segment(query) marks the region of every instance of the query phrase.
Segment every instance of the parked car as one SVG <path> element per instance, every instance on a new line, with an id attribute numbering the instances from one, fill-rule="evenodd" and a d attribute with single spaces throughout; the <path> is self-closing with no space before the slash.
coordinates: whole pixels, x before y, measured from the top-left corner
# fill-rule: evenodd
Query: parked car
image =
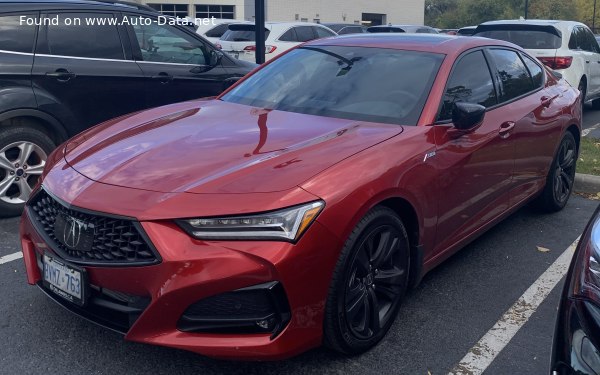
<path id="1" fill-rule="evenodd" d="M 573 87 L 577 87 L 581 91 L 583 98 L 583 102 L 591 101 L 595 110 L 600 108 L 600 57 L 600 48 L 590 29 L 583 23 L 568 21 L 527 20 L 485 22 L 478 26 L 474 35 L 508 41 L 520 46 L 539 59 L 546 65 L 560 73 Z"/>
<path id="2" fill-rule="evenodd" d="M 457 35 L 458 29 L 443 29 L 439 31 L 439 33 L 451 35 Z"/>
<path id="3" fill-rule="evenodd" d="M 469 36 L 473 35 L 476 29 L 476 26 L 466 26 L 468 27 L 464 27 L 457 30 L 456 34 L 458 35 L 465 36 Z"/>
<path id="4" fill-rule="evenodd" d="M 68 138 L 93 125 L 124 114 L 160 105 L 202 97 L 217 95 L 252 69 L 254 65 L 233 59 L 223 54 L 184 25 L 157 25 L 157 12 L 148 11 L 146 7 L 121 2 L 117 4 L 84 0 L 62 1 L 47 1 L 36 2 L 0 2 L 0 218 L 19 214 L 37 181 L 49 153 Z M 89 25 L 81 18 L 105 20 L 112 17 L 127 17 L 133 21 L 138 17 L 155 21 L 149 24 L 113 25 Z M 59 24 L 35 25 L 32 18 L 38 11 L 44 19 L 57 19 Z M 81 25 L 65 25 L 64 19 L 80 19 Z M 30 18 L 32 22 L 21 24 L 21 17 Z"/>
<path id="5" fill-rule="evenodd" d="M 323 25 L 304 22 L 283 23 L 273 22 L 267 22 L 265 25 L 265 61 L 268 61 L 288 50 L 305 42 L 321 38 L 336 36 L 336 33 Z M 238 59 L 254 62 L 256 61 L 256 27 L 254 23 L 249 24 L 233 24 L 229 25 L 228 30 L 221 38 L 216 45 L 228 54 Z"/>
<path id="6" fill-rule="evenodd" d="M 569 375 L 573 374 L 588 375 L 595 375 L 600 374 L 600 206 L 594 214 L 580 239 L 567 274 L 560 301 L 553 342 L 551 369 L 553 375 Z"/>
<path id="7" fill-rule="evenodd" d="M 324 23 L 322 24 L 339 35 L 351 34 L 355 34 L 366 33 L 366 27 L 361 25 L 354 24 L 334 23 Z"/>
<path id="8" fill-rule="evenodd" d="M 389 24 L 389 25 L 370 26 L 367 30 L 367 32 L 374 33 L 403 33 L 401 32 L 410 33 L 421 33 L 438 34 L 437 30 L 433 28 L 428 26 L 410 25 L 393 25 Z"/>
<path id="9" fill-rule="evenodd" d="M 581 110 L 579 92 L 547 70 L 538 60 L 512 44 L 483 38 L 459 38 L 443 35 L 391 34 L 348 36 L 312 41 L 266 64 L 219 97 L 170 105 L 118 118 L 84 132 L 53 153 L 22 218 L 20 233 L 29 284 L 36 284 L 54 300 L 75 313 L 124 333 L 127 340 L 185 349 L 215 357 L 255 359 L 282 359 L 323 344 L 343 353 L 356 355 L 376 345 L 391 327 L 407 289 L 455 251 L 534 198 L 545 211 L 558 211 L 566 205 L 572 190 L 580 134 Z M 69 281 L 56 276 L 66 273 Z"/>
<path id="10" fill-rule="evenodd" d="M 214 44 L 217 43 L 224 33 L 228 30 L 228 26 L 232 24 L 239 23 L 252 23 L 248 21 L 243 21 L 228 19 L 215 19 L 213 24 L 213 20 L 207 25 L 197 22 L 198 26 L 197 33 L 209 41 Z"/>

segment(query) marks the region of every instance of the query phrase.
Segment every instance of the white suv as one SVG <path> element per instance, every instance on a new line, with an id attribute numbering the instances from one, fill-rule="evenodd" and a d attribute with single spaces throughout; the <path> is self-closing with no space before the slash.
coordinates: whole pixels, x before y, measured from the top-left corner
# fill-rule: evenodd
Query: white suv
<path id="1" fill-rule="evenodd" d="M 266 38 L 265 45 L 265 60 L 267 61 L 292 48 L 302 43 L 316 39 L 335 36 L 337 35 L 334 31 L 324 26 L 319 24 L 303 22 L 289 23 L 266 22 L 265 27 L 265 34 Z M 216 44 L 217 47 L 236 58 L 251 62 L 255 62 L 255 32 L 256 28 L 254 23 L 230 24 L 227 31 Z"/>
<path id="2" fill-rule="evenodd" d="M 519 45 L 546 65 L 560 73 L 573 87 L 577 87 L 581 91 L 584 101 L 592 101 L 594 109 L 600 109 L 600 48 L 591 30 L 583 23 L 568 21 L 542 20 L 504 20 L 487 22 L 479 25 L 475 31 L 474 36 L 485 37 L 507 41 Z"/>

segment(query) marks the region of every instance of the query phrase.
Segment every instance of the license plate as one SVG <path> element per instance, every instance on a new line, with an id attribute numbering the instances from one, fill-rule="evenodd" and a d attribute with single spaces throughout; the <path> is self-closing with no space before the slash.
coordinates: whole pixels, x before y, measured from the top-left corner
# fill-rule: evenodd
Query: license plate
<path id="1" fill-rule="evenodd" d="M 85 300 L 85 290 L 84 271 L 73 267 L 55 258 L 44 254 L 43 257 L 43 270 L 44 280 L 48 289 L 59 296 L 71 302 L 79 305 L 83 305 Z"/>

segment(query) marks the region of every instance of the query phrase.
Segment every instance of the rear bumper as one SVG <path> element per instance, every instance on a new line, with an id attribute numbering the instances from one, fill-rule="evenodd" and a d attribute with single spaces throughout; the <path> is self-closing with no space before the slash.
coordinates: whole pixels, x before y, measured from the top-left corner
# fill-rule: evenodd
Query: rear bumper
<path id="1" fill-rule="evenodd" d="M 46 290 L 41 282 L 41 256 L 44 252 L 55 253 L 36 231 L 26 211 L 22 217 L 20 229 L 28 283 L 39 285 L 50 297 L 67 309 L 89 320 L 124 334 L 127 340 L 182 349 L 214 357 L 236 359 L 277 360 L 287 358 L 319 345 L 322 339 L 323 312 L 332 272 L 336 262 L 340 245 L 336 237 L 316 221 L 297 244 L 277 242 L 205 242 L 192 239 L 177 226 L 167 222 L 142 222 L 144 229 L 162 257 L 161 263 L 148 266 L 129 267 L 83 266 L 96 297 L 82 309 Z M 203 333 L 185 332 L 178 329 L 180 318 L 189 306 L 208 297 L 277 280 L 282 285 L 289 303 L 292 319 L 275 338 L 270 333 Z"/>

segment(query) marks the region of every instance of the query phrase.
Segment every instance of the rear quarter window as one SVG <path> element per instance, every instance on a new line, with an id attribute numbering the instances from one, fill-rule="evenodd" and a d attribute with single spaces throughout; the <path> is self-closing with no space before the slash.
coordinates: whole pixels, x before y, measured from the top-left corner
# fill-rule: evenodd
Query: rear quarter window
<path id="1" fill-rule="evenodd" d="M 33 15 L 13 15 L 9 16 L 0 16 L 0 50 L 27 53 L 33 53 L 34 40 L 36 31 L 36 26 L 33 25 L 21 24 L 21 16 L 32 20 L 36 17 Z"/>

